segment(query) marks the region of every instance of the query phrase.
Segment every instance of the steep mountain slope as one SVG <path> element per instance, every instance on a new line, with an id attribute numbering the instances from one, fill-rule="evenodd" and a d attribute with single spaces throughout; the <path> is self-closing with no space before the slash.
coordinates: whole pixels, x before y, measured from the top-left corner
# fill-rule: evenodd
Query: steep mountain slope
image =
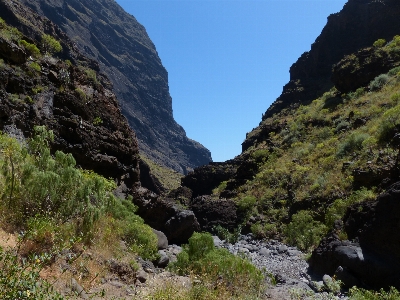
<path id="1" fill-rule="evenodd" d="M 101 69 L 111 80 L 123 113 L 127 118 L 130 125 L 135 131 L 137 135 L 140 149 L 149 157 L 155 161 L 182 173 L 195 167 L 206 164 L 211 161 L 211 153 L 199 143 L 188 138 L 183 128 L 174 121 L 172 110 L 172 100 L 169 94 L 168 85 L 168 74 L 162 65 L 155 48 L 148 36 L 143 26 L 138 23 L 134 17 L 128 14 L 113 0 L 72 0 L 68 1 L 60 0 L 43 1 L 39 0 L 22 0 L 20 1 L 48 18 L 61 27 L 76 44 L 81 51 L 91 58 L 98 61 Z"/>
<path id="2" fill-rule="evenodd" d="M 1 108 L 0 119 L 0 128 L 20 138 L 32 136 L 34 125 L 44 125 L 55 132 L 53 151 L 60 150 L 73 154 L 77 162 L 81 167 L 95 171 L 107 177 L 123 180 L 130 187 L 139 182 L 139 150 L 135 134 L 122 114 L 115 96 L 110 90 L 112 86 L 109 80 L 98 73 L 99 68 L 97 63 L 80 54 L 71 41 L 58 27 L 48 20 L 33 14 L 31 10 L 16 2 L 0 0 L 0 16 L 10 25 L 18 27 L 25 36 L 4 27 L 0 39 L 0 104 Z M 45 33 L 55 37 L 61 43 L 62 51 L 53 56 L 46 54 L 42 38 Z M 39 50 L 34 44 L 41 45 Z"/>
<path id="3" fill-rule="evenodd" d="M 369 0 L 349 0 L 340 12 L 330 15 L 327 23 L 320 35 L 312 45 L 310 51 L 303 53 L 290 69 L 290 81 L 284 87 L 282 93 L 263 115 L 263 121 L 287 107 L 297 107 L 301 103 L 305 104 L 320 96 L 332 87 L 331 77 L 332 65 L 336 63 L 346 55 L 354 52 L 361 48 L 369 46 L 375 41 L 382 38 L 388 40 L 399 34 L 400 22 L 398 17 L 400 13 L 400 2 L 395 0 L 383 0 L 379 1 Z M 261 122 L 259 127 L 248 135 L 242 145 L 244 150 L 256 143 L 257 139 L 263 140 L 268 136 L 269 130 Z"/>
<path id="4" fill-rule="evenodd" d="M 265 114 L 260 125 L 247 135 L 242 154 L 230 161 L 201 167 L 182 179 L 182 185 L 193 191 L 189 206 L 202 213 L 199 222 L 204 229 L 217 224 L 223 225 L 228 223 L 215 217 L 222 213 L 229 216 L 246 231 L 252 231 L 256 236 L 280 238 L 305 250 L 316 247 L 321 237 L 333 224 L 335 220 L 343 217 L 347 208 L 356 203 L 375 199 L 377 195 L 399 180 L 399 146 L 400 53 L 400 20 L 400 3 L 396 1 L 349 0 L 340 13 L 330 16 L 327 24 L 309 52 L 304 54 L 291 68 L 291 81 L 284 89 L 283 93 Z M 229 210 L 222 212 L 223 206 L 212 205 L 219 198 Z M 346 231 L 337 231 L 336 237 L 346 238 Z M 388 40 L 375 43 L 379 38 Z M 229 229 L 233 229 L 235 225 L 229 224 Z"/>

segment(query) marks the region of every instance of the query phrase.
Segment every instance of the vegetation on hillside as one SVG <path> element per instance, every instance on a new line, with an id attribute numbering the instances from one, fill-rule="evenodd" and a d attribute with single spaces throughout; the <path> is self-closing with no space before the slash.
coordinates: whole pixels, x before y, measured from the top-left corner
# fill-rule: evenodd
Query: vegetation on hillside
<path id="1" fill-rule="evenodd" d="M 158 179 L 164 188 L 168 191 L 170 191 L 179 187 L 181 183 L 181 178 L 183 175 L 173 170 L 156 163 L 147 157 L 143 154 L 142 153 L 141 158 L 141 159 L 146 162 L 149 166 L 152 174 Z"/>
<path id="2" fill-rule="evenodd" d="M 178 289 L 170 286 L 157 290 L 151 299 L 157 300 L 166 299 L 194 299 L 216 299 L 262 299 L 264 291 L 264 275 L 251 262 L 244 258 L 230 254 L 227 249 L 219 249 L 215 248 L 212 236 L 208 233 L 194 233 L 190 239 L 188 245 L 183 245 L 183 250 L 177 257 L 178 261 L 169 268 L 181 275 L 192 275 L 197 279 L 193 287 L 187 290 Z"/>
<path id="3" fill-rule="evenodd" d="M 334 88 L 308 105 L 303 105 L 295 109 L 288 108 L 263 121 L 260 127 L 282 128 L 282 130 L 270 133 L 268 141 L 261 142 L 245 151 L 258 165 L 258 171 L 255 177 L 239 187 L 238 206 L 252 198 L 254 205 L 248 205 L 249 215 L 257 215 L 262 219 L 252 226 L 253 233 L 260 237 L 282 237 L 289 243 L 307 251 L 318 245 L 320 239 L 332 226 L 334 221 L 343 217 L 348 206 L 361 201 L 372 200 L 382 188 L 380 174 L 389 174 L 398 162 L 397 133 L 400 127 L 400 68 L 395 68 L 386 74 L 382 74 L 371 81 L 368 87 L 360 87 L 356 91 L 343 95 Z M 376 48 L 376 51 L 400 52 L 400 37 L 395 37 L 393 41 Z M 357 177 L 356 171 L 368 173 L 370 178 L 378 178 L 365 183 L 363 177 Z M 342 231 L 341 235 L 344 239 L 347 235 Z M 248 136 L 257 133 L 258 128 Z"/>

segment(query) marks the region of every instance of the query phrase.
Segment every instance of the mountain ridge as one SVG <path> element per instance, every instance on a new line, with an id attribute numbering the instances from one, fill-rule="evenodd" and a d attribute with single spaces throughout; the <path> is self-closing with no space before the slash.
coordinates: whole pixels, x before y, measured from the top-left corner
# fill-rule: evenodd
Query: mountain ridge
<path id="1" fill-rule="evenodd" d="M 98 61 L 102 72 L 106 73 L 112 82 L 123 113 L 127 118 L 130 125 L 135 131 L 139 142 L 140 150 L 154 161 L 182 173 L 186 173 L 195 167 L 206 164 L 211 161 L 211 153 L 199 143 L 187 137 L 183 128 L 173 119 L 172 106 L 172 100 L 168 88 L 168 74 L 162 64 L 154 45 L 148 36 L 144 27 L 131 15 L 125 12 L 115 1 L 107 0 L 99 0 L 83 1 L 77 0 L 67 1 L 33 1 L 21 0 L 24 4 L 41 14 L 47 17 L 62 28 L 76 44 L 79 49 L 89 57 Z"/>

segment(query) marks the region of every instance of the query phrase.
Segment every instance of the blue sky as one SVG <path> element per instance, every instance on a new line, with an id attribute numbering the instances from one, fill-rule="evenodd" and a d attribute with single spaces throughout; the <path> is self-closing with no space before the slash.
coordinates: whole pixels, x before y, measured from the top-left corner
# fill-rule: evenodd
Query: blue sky
<path id="1" fill-rule="evenodd" d="M 282 92 L 282 88 L 289 80 L 289 68 L 303 52 L 308 51 L 326 23 L 328 15 L 340 11 L 347 0 L 116 0 L 126 11 L 134 16 L 147 30 L 169 75 L 169 87 L 173 102 L 174 119 L 185 129 L 188 136 L 202 144 L 210 150 L 214 161 L 225 161 L 241 153 L 241 144 L 244 140 L 247 132 L 258 126 L 262 115 L 270 105 Z"/>

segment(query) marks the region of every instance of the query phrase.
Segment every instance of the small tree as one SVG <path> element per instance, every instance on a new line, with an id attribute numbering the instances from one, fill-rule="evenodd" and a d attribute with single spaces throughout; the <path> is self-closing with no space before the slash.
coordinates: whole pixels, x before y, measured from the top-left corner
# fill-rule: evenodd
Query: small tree
<path id="1" fill-rule="evenodd" d="M 373 46 L 377 48 L 380 48 L 386 45 L 386 40 L 384 39 L 379 39 L 373 43 Z"/>
<path id="2" fill-rule="evenodd" d="M 49 35 L 45 34 L 42 37 L 42 47 L 45 53 L 48 54 L 52 54 L 57 53 L 62 51 L 62 47 L 61 45 L 56 39 Z"/>

